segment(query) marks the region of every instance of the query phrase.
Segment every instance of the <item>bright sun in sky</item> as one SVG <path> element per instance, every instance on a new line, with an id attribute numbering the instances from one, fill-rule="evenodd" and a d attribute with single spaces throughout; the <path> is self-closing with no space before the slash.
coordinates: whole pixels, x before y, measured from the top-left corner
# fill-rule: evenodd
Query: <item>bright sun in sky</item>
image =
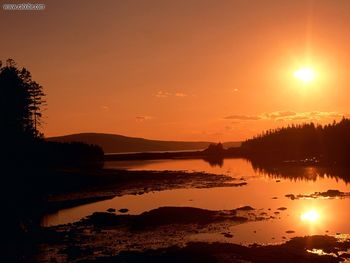
<path id="1" fill-rule="evenodd" d="M 315 77 L 315 73 L 313 69 L 311 68 L 304 67 L 299 69 L 294 72 L 294 77 L 303 82 L 304 83 L 308 83 L 313 81 Z"/>
<path id="2" fill-rule="evenodd" d="M 316 222 L 319 218 L 320 217 L 319 213 L 315 210 L 310 210 L 306 212 L 301 215 L 300 217 L 302 221 L 312 222 Z"/>

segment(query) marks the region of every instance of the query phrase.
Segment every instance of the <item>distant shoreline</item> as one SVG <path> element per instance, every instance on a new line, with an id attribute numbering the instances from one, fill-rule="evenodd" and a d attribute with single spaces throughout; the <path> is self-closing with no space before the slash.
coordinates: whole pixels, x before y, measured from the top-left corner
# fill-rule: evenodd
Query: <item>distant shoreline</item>
<path id="1" fill-rule="evenodd" d="M 219 154 L 209 154 L 204 150 L 201 151 L 175 151 L 153 152 L 148 152 L 128 153 L 106 154 L 104 156 L 104 161 L 116 161 L 121 160 L 119 161 L 134 160 L 146 160 L 167 159 L 220 159 L 237 157 L 238 158 L 245 157 L 238 152 L 237 150 L 236 153 L 223 152 Z"/>
<path id="2" fill-rule="evenodd" d="M 116 155 L 123 155 L 123 154 L 127 155 L 131 154 L 150 153 L 174 153 L 191 152 L 195 152 L 203 150 L 205 150 L 204 147 L 203 149 L 199 149 L 181 150 L 163 150 L 145 151 L 139 151 L 121 152 L 112 152 L 104 153 L 105 156 Z"/>
<path id="3" fill-rule="evenodd" d="M 217 164 L 221 162 L 225 159 L 236 158 L 243 158 L 248 160 L 259 165 L 269 164 L 282 165 L 312 165 L 316 166 L 329 165 L 337 165 L 337 163 L 332 162 L 325 160 L 321 160 L 315 157 L 309 158 L 293 159 L 289 160 L 270 158 L 266 158 L 266 156 L 259 156 L 251 155 L 245 152 L 239 147 L 235 148 L 225 149 L 220 152 L 214 153 L 207 152 L 206 150 L 180 151 L 168 151 L 146 152 L 118 153 L 109 153 L 104 155 L 104 161 L 137 161 L 156 160 L 160 160 L 193 159 L 201 159 L 206 161 L 210 163 L 215 163 Z"/>

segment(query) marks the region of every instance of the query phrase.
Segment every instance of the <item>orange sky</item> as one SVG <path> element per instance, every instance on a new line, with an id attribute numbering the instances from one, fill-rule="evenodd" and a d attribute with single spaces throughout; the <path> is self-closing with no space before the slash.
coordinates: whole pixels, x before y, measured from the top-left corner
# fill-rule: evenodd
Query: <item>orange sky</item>
<path id="1" fill-rule="evenodd" d="M 155 139 L 224 141 L 245 139 L 266 129 L 309 120 L 324 123 L 350 113 L 349 95 L 350 67 L 350 1 L 346 0 L 236 0 L 205 0 L 65 1 L 38 1 L 47 5 L 44 11 L 0 11 L 0 59 L 14 58 L 20 66 L 28 67 L 36 81 L 43 85 L 47 94 L 48 108 L 44 113 L 46 124 L 41 128 L 46 136 L 50 136 L 81 132 L 95 132 L 114 133 Z M 314 82 L 304 85 L 293 77 L 293 72 L 301 66 L 311 66 L 317 74 Z"/>

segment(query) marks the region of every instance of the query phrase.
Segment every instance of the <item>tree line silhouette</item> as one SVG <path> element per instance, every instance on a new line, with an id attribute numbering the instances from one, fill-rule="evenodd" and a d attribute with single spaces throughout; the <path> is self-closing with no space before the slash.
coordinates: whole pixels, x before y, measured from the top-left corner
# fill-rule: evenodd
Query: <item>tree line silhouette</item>
<path id="1" fill-rule="evenodd" d="M 4 65 L 0 62 L 0 85 L 1 89 L 0 96 L 0 114 L 2 125 L 0 132 L 0 137 L 2 148 L 2 158 L 14 163 L 39 168 L 38 166 L 62 167 L 63 166 L 80 166 L 90 164 L 95 160 L 101 163 L 103 159 L 103 150 L 98 146 L 88 145 L 81 143 L 66 143 L 48 142 L 44 140 L 43 135 L 39 130 L 42 124 L 43 111 L 46 106 L 45 94 L 42 86 L 33 80 L 30 72 L 25 68 L 19 68 L 13 59 L 8 59 Z"/>
<path id="2" fill-rule="evenodd" d="M 350 120 L 344 117 L 341 121 L 326 125 L 316 125 L 313 123 L 309 123 L 297 125 L 293 125 L 286 127 L 273 130 L 269 130 L 261 134 L 243 142 L 241 148 L 242 153 L 252 159 L 269 160 L 279 161 L 280 160 L 306 160 L 325 163 L 341 163 L 346 164 L 350 157 Z"/>

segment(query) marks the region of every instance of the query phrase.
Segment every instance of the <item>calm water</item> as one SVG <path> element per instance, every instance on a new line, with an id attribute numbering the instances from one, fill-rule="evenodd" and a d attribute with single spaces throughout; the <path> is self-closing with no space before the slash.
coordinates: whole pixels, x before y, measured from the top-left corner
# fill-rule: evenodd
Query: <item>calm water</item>
<path id="1" fill-rule="evenodd" d="M 256 171 L 250 162 L 242 159 L 226 159 L 222 166 L 213 166 L 202 160 L 172 160 L 150 161 L 106 162 L 105 168 L 122 168 L 134 170 L 177 170 L 200 171 L 219 174 L 226 174 L 238 179 L 245 178 L 249 185 L 241 187 L 223 187 L 204 189 L 187 189 L 169 190 L 138 195 L 128 195 L 112 199 L 61 210 L 54 214 L 47 215 L 43 221 L 46 226 L 58 225 L 76 221 L 97 211 L 105 211 L 109 208 L 128 208 L 130 214 L 139 214 L 163 206 L 188 206 L 214 210 L 232 209 L 242 206 L 249 205 L 257 209 L 262 209 L 277 218 L 275 219 L 248 223 L 235 226 L 230 229 L 234 236 L 232 239 L 226 239 L 221 234 L 193 235 L 192 240 L 211 241 L 215 240 L 228 242 L 249 243 L 255 242 L 264 243 L 280 242 L 293 236 L 301 236 L 315 234 L 323 234 L 350 233 L 350 198 L 338 199 L 317 199 L 291 200 L 285 197 L 286 194 L 308 194 L 335 189 L 345 192 L 350 192 L 350 185 L 340 178 L 343 173 L 336 171 L 330 171 L 326 169 L 311 167 L 290 167 L 282 169 L 270 167 L 265 170 Z M 276 216 L 274 213 L 280 207 L 288 208 Z M 295 233 L 285 233 L 291 230 Z"/>

